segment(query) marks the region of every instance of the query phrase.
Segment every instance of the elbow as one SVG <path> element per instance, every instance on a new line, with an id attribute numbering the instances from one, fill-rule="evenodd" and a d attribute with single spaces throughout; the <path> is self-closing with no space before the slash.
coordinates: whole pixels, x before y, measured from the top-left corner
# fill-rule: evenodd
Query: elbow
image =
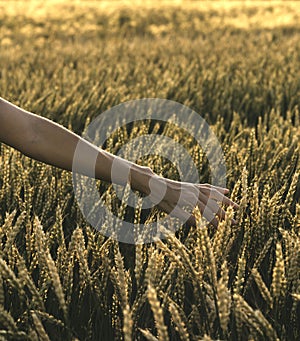
<path id="1" fill-rule="evenodd" d="M 7 102 L 0 98 L 0 120 L 1 124 L 0 129 L 0 141 L 11 147 L 15 148 L 27 156 L 31 157 L 39 151 L 41 143 L 40 123 L 39 122 L 40 118 L 37 116 L 13 105 L 11 103 Z"/>

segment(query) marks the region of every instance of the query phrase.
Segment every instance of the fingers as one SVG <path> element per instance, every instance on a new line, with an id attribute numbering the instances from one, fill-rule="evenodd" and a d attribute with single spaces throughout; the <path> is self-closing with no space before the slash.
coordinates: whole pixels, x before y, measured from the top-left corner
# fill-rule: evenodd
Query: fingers
<path id="1" fill-rule="evenodd" d="M 225 211 L 213 200 L 209 200 L 208 204 L 204 204 L 203 202 L 199 201 L 198 201 L 197 205 L 199 208 L 204 218 L 211 224 L 215 227 L 218 227 L 219 221 L 225 219 L 225 215 L 226 215 Z M 194 216 L 190 213 L 179 206 L 174 206 L 176 207 L 172 210 L 164 208 L 166 212 L 167 210 L 171 217 L 175 217 L 178 218 L 189 226 L 196 226 L 196 220 Z M 235 223 L 234 219 L 232 223 Z"/>
<path id="2" fill-rule="evenodd" d="M 170 216 L 176 217 L 183 221 L 189 226 L 196 226 L 196 220 L 194 216 L 178 206 L 174 208 L 172 212 L 170 212 Z M 217 227 L 219 222 L 215 215 L 210 208 L 209 208 L 201 203 L 198 204 L 202 207 L 200 209 L 202 213 L 204 218 L 215 227 Z"/>
<path id="3" fill-rule="evenodd" d="M 225 194 L 226 192 L 226 194 L 229 193 L 229 189 L 223 187 L 211 185 L 209 184 L 199 184 L 201 185 L 197 185 L 201 188 L 199 189 L 203 188 L 210 189 L 215 189 L 220 192 Z"/>
<path id="4" fill-rule="evenodd" d="M 218 220 L 215 216 L 215 213 L 218 212 L 218 208 L 217 210 L 215 206 L 216 212 L 213 212 L 211 208 L 204 204 L 203 202 L 199 201 L 198 204 L 198 206 L 204 218 L 215 227 L 219 226 L 218 225 Z M 217 203 L 216 205 L 218 206 Z"/>
<path id="5" fill-rule="evenodd" d="M 212 200 L 208 200 L 207 206 L 209 207 L 212 212 L 216 214 L 219 218 L 221 220 L 225 219 L 225 214 L 226 216 L 224 209 L 223 209 L 218 205 L 216 201 Z"/>
<path id="6" fill-rule="evenodd" d="M 207 187 L 204 189 L 200 189 L 199 198 L 202 201 L 206 203 L 209 199 L 213 199 L 220 202 L 224 203 L 226 205 L 231 206 L 236 209 L 240 206 L 234 202 L 223 194 L 218 190 L 214 188 L 207 188 Z"/>
<path id="7" fill-rule="evenodd" d="M 177 184 L 175 181 L 170 187 L 163 199 L 157 204 L 161 209 L 172 216 L 180 219 L 189 225 L 196 225 L 196 220 L 192 213 L 191 213 L 195 206 L 198 206 L 204 218 L 215 227 L 217 227 L 220 220 L 224 220 L 226 216 L 226 211 L 219 205 L 222 203 L 227 206 L 231 206 L 236 209 L 240 206 L 234 202 L 225 195 L 228 194 L 229 190 L 225 188 L 217 186 L 213 186 L 208 184 L 199 184 L 183 183 Z M 235 224 L 236 223 L 233 218 L 231 223 Z M 178 191 L 178 186 L 180 186 L 180 191 Z M 178 193 L 180 194 L 178 199 Z"/>
<path id="8" fill-rule="evenodd" d="M 182 208 L 183 204 L 191 208 L 198 206 L 204 218 L 210 223 L 214 226 L 217 227 L 220 220 L 224 220 L 226 216 L 226 212 L 217 202 L 221 202 L 227 205 L 236 208 L 240 207 L 238 205 L 214 188 L 206 189 L 206 194 L 199 192 L 199 199 L 196 203 L 192 202 L 191 198 L 184 198 L 180 205 L 173 210 L 173 215 L 181 219 L 186 221 L 191 224 L 195 224 L 195 218 L 189 213 Z M 233 218 L 231 223 L 236 224 L 236 222 Z"/>
<path id="9" fill-rule="evenodd" d="M 217 217 L 221 220 L 224 220 L 226 216 L 225 210 L 220 207 L 217 202 L 221 202 L 227 206 L 231 206 L 236 209 L 240 206 L 214 188 L 210 188 L 206 187 L 204 192 L 206 192 L 205 194 L 200 192 L 199 195 L 199 200 L 198 205 L 204 217 L 210 221 L 214 226 L 218 226 L 218 220 L 215 218 Z M 216 215 L 216 217 L 212 219 L 211 212 Z M 232 218 L 232 224 L 237 224 L 237 222 Z"/>
<path id="10" fill-rule="evenodd" d="M 220 201 L 228 206 L 231 206 L 236 209 L 239 208 L 239 205 L 236 203 L 232 201 L 232 200 L 225 196 L 223 196 L 223 200 Z"/>

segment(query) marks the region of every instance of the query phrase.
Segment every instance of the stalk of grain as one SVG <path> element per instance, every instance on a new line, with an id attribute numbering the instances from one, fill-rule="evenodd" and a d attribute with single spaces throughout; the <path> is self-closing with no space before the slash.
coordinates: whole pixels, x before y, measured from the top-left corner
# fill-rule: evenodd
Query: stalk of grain
<path id="1" fill-rule="evenodd" d="M 7 235 L 7 240 L 5 246 L 3 250 L 3 253 L 7 253 L 11 248 L 14 242 L 16 236 L 22 228 L 23 227 L 22 225 L 24 221 L 26 216 L 26 212 L 22 212 L 15 223 L 15 224 L 9 232 L 9 233 L 5 234 Z"/>
<path id="2" fill-rule="evenodd" d="M 43 341 L 50 341 L 50 339 L 46 332 L 42 323 L 34 311 L 31 311 L 31 314 L 35 328 L 36 331 L 38 335 L 40 340 Z"/>
<path id="3" fill-rule="evenodd" d="M 47 267 L 46 260 L 46 256 L 47 252 L 49 252 L 45 234 L 42 226 L 38 217 L 34 218 L 33 226 L 34 246 L 36 253 L 37 253 L 39 266 L 46 267 Z"/>
<path id="4" fill-rule="evenodd" d="M 134 217 L 134 234 L 135 242 L 136 246 L 139 245 L 143 244 L 143 242 L 141 234 L 141 228 L 140 224 L 141 218 L 142 209 L 143 199 L 142 197 L 138 197 L 136 200 L 135 204 Z"/>
<path id="5" fill-rule="evenodd" d="M 177 251 L 175 252 L 179 254 L 180 259 L 181 259 L 183 264 L 186 271 L 190 273 L 190 276 L 195 277 L 198 275 L 193 265 L 191 260 L 193 256 L 193 255 L 186 247 L 174 234 L 170 233 L 168 233 L 168 238 L 167 236 L 168 243 L 169 241 L 172 246 L 172 250 Z"/>
<path id="6" fill-rule="evenodd" d="M 196 246 L 194 247 L 195 253 L 195 268 L 198 275 L 199 282 L 201 283 L 203 278 L 204 271 L 203 270 L 203 259 L 204 257 L 203 252 L 201 248 L 200 242 L 200 238 L 198 234 L 197 233 Z"/>
<path id="7" fill-rule="evenodd" d="M 243 324 L 243 319 L 241 306 L 240 301 L 238 297 L 238 294 L 233 294 L 233 306 L 235 321 L 235 328 L 237 335 L 241 336 Z"/>
<path id="8" fill-rule="evenodd" d="M 59 320 L 52 315 L 47 313 L 48 312 L 36 310 L 32 310 L 29 312 L 34 313 L 41 319 L 39 320 L 44 320 L 53 325 L 60 326 L 58 327 L 65 328 L 65 324 L 60 320 Z"/>
<path id="9" fill-rule="evenodd" d="M 148 298 L 154 318 L 156 327 L 158 334 L 159 340 L 165 341 L 169 340 L 167 328 L 164 322 L 163 311 L 158 300 L 157 296 L 156 291 L 151 285 L 152 284 L 148 284 L 147 294 Z"/>
<path id="10" fill-rule="evenodd" d="M 26 212 L 30 212 L 32 207 L 32 203 L 33 193 L 34 190 L 29 181 L 29 170 L 25 169 L 24 169 L 22 173 L 22 179 L 24 194 L 24 201 L 23 205 L 24 209 Z"/>
<path id="11" fill-rule="evenodd" d="M 124 341 L 132 341 L 132 328 L 133 324 L 131 311 L 129 306 L 128 303 L 123 311 L 124 320 L 123 318 L 123 325 Z"/>
<path id="12" fill-rule="evenodd" d="M 282 149 L 277 151 L 276 150 L 275 156 L 269 168 L 271 170 L 279 166 L 279 165 L 284 158 L 286 158 L 286 153 L 287 155 L 288 148 L 280 146 L 279 148 Z"/>
<path id="13" fill-rule="evenodd" d="M 270 308 L 271 310 L 273 306 L 273 304 L 271 294 L 266 285 L 259 272 L 256 268 L 253 268 L 252 270 L 252 274 L 263 298 L 267 303 Z"/>
<path id="14" fill-rule="evenodd" d="M 262 250 L 257 258 L 254 263 L 253 268 L 259 268 L 259 267 L 263 261 L 267 254 L 272 244 L 273 240 L 273 236 L 268 239 L 268 240 L 265 244 Z M 244 292 L 245 290 L 245 293 L 248 289 L 250 284 L 251 284 L 253 278 L 254 277 L 250 276 L 245 284 Z"/>
<path id="15" fill-rule="evenodd" d="M 97 247 L 95 231 L 93 228 L 87 225 L 85 229 L 85 230 L 87 237 L 87 244 L 86 248 L 87 252 L 91 254 L 91 267 L 95 266 L 95 262 L 97 258 L 97 253 L 99 250 Z"/>
<path id="16" fill-rule="evenodd" d="M 129 183 L 126 183 L 126 185 L 124 189 L 124 193 L 122 198 L 122 202 L 118 213 L 118 217 L 120 220 L 124 220 L 125 218 L 126 209 L 129 196 L 131 191 L 131 187 L 130 187 Z M 118 222 L 117 224 L 119 224 Z"/>
<path id="17" fill-rule="evenodd" d="M 29 272 L 28 271 L 24 260 L 19 253 L 17 247 L 13 246 L 12 250 L 14 254 L 14 256 L 16 260 L 16 266 L 18 270 L 18 277 L 23 286 L 27 285 L 28 288 L 32 295 L 32 302 L 38 309 L 43 310 L 45 309 L 44 304 L 44 303 L 40 294 L 36 287 L 34 282 Z"/>
<path id="18" fill-rule="evenodd" d="M 202 330 L 202 326 L 203 320 L 202 316 L 197 305 L 193 304 L 192 303 L 191 312 L 188 318 L 188 329 L 189 331 L 193 330 L 194 326 L 195 326 L 199 329 L 197 330 Z"/>
<path id="19" fill-rule="evenodd" d="M 144 259 L 143 252 L 143 244 L 137 244 L 135 248 L 135 266 L 134 271 L 137 284 L 139 286 L 140 283 L 143 266 Z"/>
<path id="20" fill-rule="evenodd" d="M 234 182 L 234 186 L 231 193 L 231 199 L 234 201 L 236 201 L 238 197 L 239 191 L 240 193 L 242 182 L 240 177 L 239 179 L 236 179 L 238 180 Z"/>
<path id="21" fill-rule="evenodd" d="M 178 271 L 176 280 L 175 289 L 177 298 L 176 302 L 181 306 L 185 305 L 184 304 L 185 298 L 185 277 L 183 272 L 182 271 Z"/>
<path id="22" fill-rule="evenodd" d="M 65 301 L 66 299 L 66 303 L 68 306 L 71 302 L 72 298 L 73 287 L 74 283 L 73 278 L 74 260 L 75 260 L 74 252 L 70 253 L 68 249 L 68 264 L 67 264 L 65 272 L 63 274 L 63 280 L 66 296 Z"/>
<path id="23" fill-rule="evenodd" d="M 273 302 L 278 302 L 280 296 L 284 294 L 285 290 L 286 283 L 285 278 L 285 268 L 282 250 L 281 245 L 278 241 L 276 244 L 276 254 L 275 252 L 276 258 L 275 265 L 273 269 L 272 278 L 271 290 L 272 294 Z"/>
<path id="24" fill-rule="evenodd" d="M 243 297 L 238 294 L 234 294 L 233 298 L 235 303 L 236 317 L 241 320 L 241 322 L 248 326 L 251 329 L 256 333 L 260 334 L 262 336 L 264 335 L 263 331 L 256 315 L 254 311 L 250 305 L 243 299 Z M 240 336 L 242 331 L 240 328 L 239 330 Z"/>
<path id="25" fill-rule="evenodd" d="M 1 201 L 5 198 L 8 204 L 11 200 L 12 191 L 11 190 L 11 181 L 10 177 L 11 171 L 10 152 L 9 148 L 5 147 L 4 149 L 2 146 L 3 153 L 3 157 L 2 157 L 4 161 L 2 164 L 2 186 L 0 191 L 0 195 Z"/>
<path id="26" fill-rule="evenodd" d="M 17 278 L 15 274 L 7 264 L 6 261 L 1 258 L 0 259 L 0 272 L 3 279 L 4 279 L 13 287 L 18 291 L 18 296 L 21 298 L 25 297 L 25 293 L 22 286 Z"/>
<path id="27" fill-rule="evenodd" d="M 266 256 L 273 242 L 273 237 L 270 237 L 266 243 L 265 244 L 262 250 L 257 258 L 254 263 L 253 268 L 259 268 L 259 267 Z"/>
<path id="28" fill-rule="evenodd" d="M 124 267 L 123 259 L 120 252 L 119 248 L 116 243 L 115 245 L 114 252 L 115 256 L 116 272 L 116 278 L 118 287 L 118 291 L 120 292 L 121 299 L 121 303 L 124 310 L 128 304 L 128 283 L 126 280 L 126 275 Z"/>
<path id="29" fill-rule="evenodd" d="M 80 277 L 79 281 L 80 291 L 80 295 L 81 295 L 86 285 L 90 285 L 90 270 L 88 265 L 87 256 L 87 251 L 85 246 L 85 242 L 83 234 L 82 229 L 78 227 L 74 232 L 74 236 L 76 255 L 76 259 L 78 260 L 79 266 L 79 273 Z"/>
<path id="30" fill-rule="evenodd" d="M 169 301 L 168 299 L 171 294 L 172 296 L 173 287 L 174 286 L 170 283 L 164 291 L 160 290 L 160 291 L 156 288 L 157 295 L 161 298 L 162 298 L 161 305 L 162 310 L 165 311 L 166 311 L 169 303 Z"/>
<path id="31" fill-rule="evenodd" d="M 258 219 L 258 225 L 260 228 L 260 235 L 268 235 L 269 226 L 270 210 L 270 201 L 269 203 L 270 197 L 270 186 L 267 184 L 264 188 L 259 210 Z M 257 239 L 258 243 L 258 247 L 260 250 L 263 246 L 263 242 L 262 238 Z"/>
<path id="32" fill-rule="evenodd" d="M 166 255 L 170 258 L 171 261 L 182 269 L 184 269 L 184 265 L 183 264 L 180 256 L 178 256 L 168 248 L 166 244 L 159 239 L 157 239 L 156 242 L 157 247 L 158 247 L 163 251 L 164 251 Z"/>
<path id="33" fill-rule="evenodd" d="M 102 293 L 105 292 L 105 291 L 108 286 L 108 280 L 110 275 L 111 267 L 112 267 L 110 259 L 107 257 L 105 257 L 103 261 L 103 265 L 99 268 L 101 270 L 102 274 L 101 280 L 99 282 L 99 291 L 100 289 Z M 99 297 L 101 297 L 100 295 Z"/>
<path id="34" fill-rule="evenodd" d="M 140 328 L 139 329 L 144 337 L 147 339 L 145 340 L 152 341 L 159 341 L 159 339 L 158 339 L 152 334 L 151 334 L 149 330 L 145 330 Z"/>
<path id="35" fill-rule="evenodd" d="M 245 166 L 242 171 L 241 178 L 241 199 L 239 205 L 239 209 L 237 213 L 237 217 L 236 219 L 240 224 L 247 206 L 248 200 L 249 191 L 248 188 L 248 177 L 249 173 Z"/>
<path id="36" fill-rule="evenodd" d="M 296 171 L 293 176 L 292 181 L 290 186 L 284 203 L 287 210 L 289 210 L 291 206 L 296 190 L 299 180 L 299 172 Z"/>
<path id="37" fill-rule="evenodd" d="M 122 302 L 120 302 L 117 295 L 113 295 L 113 300 L 115 308 L 112 315 L 114 328 L 115 332 L 115 337 L 117 340 L 121 340 L 123 336 L 123 333 L 121 321 L 121 314 L 120 309 Z"/>
<path id="38" fill-rule="evenodd" d="M 237 273 L 234 284 L 234 294 L 239 294 L 243 292 L 243 287 L 245 280 L 246 259 L 245 256 L 245 251 L 244 248 L 238 260 L 238 266 Z"/>
<path id="39" fill-rule="evenodd" d="M 136 327 L 138 320 L 140 311 L 143 306 L 147 300 L 147 291 L 142 291 L 142 289 L 140 288 L 137 294 L 134 302 L 133 302 L 131 311 L 132 313 L 132 319 L 134 324 L 134 328 Z"/>
<path id="40" fill-rule="evenodd" d="M 174 322 L 177 330 L 182 341 L 183 340 L 190 340 L 188 332 L 186 326 L 181 317 L 181 313 L 180 313 L 177 305 L 173 302 L 172 301 L 169 305 L 169 310 L 171 314 L 172 318 L 172 319 Z"/>
<path id="41" fill-rule="evenodd" d="M 13 221 L 15 217 L 16 213 L 16 210 L 15 210 L 10 214 L 6 212 L 4 223 L 0 228 L 0 235 L 1 251 L 2 253 L 3 248 L 4 248 L 2 244 L 3 242 L 3 237 L 9 235 L 10 232 L 13 226 Z"/>
<path id="42" fill-rule="evenodd" d="M 279 228 L 279 230 L 282 236 L 284 241 L 285 253 L 285 259 L 286 278 L 286 282 L 290 284 L 293 284 L 296 279 L 297 279 L 299 270 L 298 267 L 298 255 L 297 250 L 299 250 L 300 244 L 300 238 L 297 238 L 297 237 L 293 231 L 287 231 L 281 228 Z"/>
<path id="43" fill-rule="evenodd" d="M 282 206 L 283 206 L 281 202 L 282 200 L 282 195 L 281 190 L 277 192 L 276 192 L 270 201 L 271 213 L 270 211 L 271 219 L 271 225 L 274 230 L 278 230 L 277 229 L 280 223 L 280 211 L 282 210 Z"/>
<path id="44" fill-rule="evenodd" d="M 150 249 L 150 256 L 148 261 L 147 268 L 145 274 L 145 281 L 146 283 L 150 283 L 155 286 L 156 284 L 157 286 L 158 278 L 158 267 L 161 266 L 158 262 L 157 257 L 158 259 L 158 249 L 151 248 Z M 152 252 L 151 249 L 153 250 Z"/>
<path id="45" fill-rule="evenodd" d="M 293 301 L 290 315 L 293 325 L 294 329 L 298 324 L 299 314 L 298 314 L 299 300 L 298 298 L 300 297 L 300 278 L 298 278 L 296 282 L 296 284 L 294 284 L 294 292 L 292 295 Z"/>
<path id="46" fill-rule="evenodd" d="M 268 340 L 280 341 L 279 340 L 279 338 L 277 336 L 276 332 L 270 323 L 264 316 L 261 312 L 260 310 L 255 310 L 255 312 L 254 313 L 257 319 L 265 331 Z"/>
<path id="47" fill-rule="evenodd" d="M 228 282 L 229 280 L 228 265 L 226 261 L 222 264 L 221 271 L 221 277 L 218 282 L 217 285 L 217 298 L 218 310 L 221 327 L 224 333 L 226 334 L 229 321 L 230 311 L 231 300 L 230 293 L 228 289 Z"/>
<path id="48" fill-rule="evenodd" d="M 230 235 L 231 227 L 231 220 L 233 216 L 233 211 L 231 208 L 226 211 L 226 215 L 225 220 L 221 221 L 218 226 L 218 228 L 213 238 L 213 242 L 212 246 L 214 251 L 214 255 L 216 260 L 216 263 L 219 264 L 223 261 L 223 259 L 226 255 L 224 254 L 224 250 L 228 242 L 228 239 Z"/>
<path id="49" fill-rule="evenodd" d="M 64 294 L 59 275 L 57 271 L 57 269 L 53 260 L 50 254 L 47 257 L 47 263 L 49 271 L 49 274 L 53 284 L 53 287 L 59 302 L 64 315 L 65 321 L 67 320 L 67 305 L 66 303 Z"/>
<path id="50" fill-rule="evenodd" d="M 7 311 L 1 306 L 0 307 L 0 323 L 5 326 L 8 330 L 8 331 L 16 333 L 18 329 L 16 323 L 10 313 Z"/>
<path id="51" fill-rule="evenodd" d="M 207 274 L 210 278 L 214 288 L 216 288 L 217 282 L 217 270 L 213 247 L 212 246 L 211 241 L 208 234 L 207 228 L 208 227 L 204 226 L 200 229 L 200 239 L 202 251 L 207 261 L 206 264 L 206 270 Z"/>
<path id="52" fill-rule="evenodd" d="M 253 182 L 251 200 L 251 205 L 250 210 L 251 221 L 253 222 L 254 226 L 257 226 L 257 221 L 259 209 L 259 194 L 257 178 L 255 178 Z"/>

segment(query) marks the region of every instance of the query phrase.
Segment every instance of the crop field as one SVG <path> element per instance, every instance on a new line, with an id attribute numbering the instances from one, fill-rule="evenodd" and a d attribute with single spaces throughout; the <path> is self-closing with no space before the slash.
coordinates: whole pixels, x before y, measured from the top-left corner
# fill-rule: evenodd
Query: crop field
<path id="1" fill-rule="evenodd" d="M 140 1 L 90 1 L 0 1 L 0 96 L 27 110 L 51 119 L 80 134 L 93 119 L 113 106 L 131 100 L 145 98 L 160 98 L 176 101 L 192 109 L 204 118 L 219 140 L 226 158 L 228 196 L 240 205 L 238 211 L 227 210 L 227 217 L 217 228 L 203 223 L 196 210 L 197 226 L 191 227 L 184 225 L 165 239 L 150 243 L 133 245 L 118 242 L 99 233 L 85 221 L 74 196 L 71 173 L 38 162 L 5 145 L 0 145 L 0 340 L 159 340 L 163 341 L 192 340 L 300 340 L 300 28 L 300 2 L 280 1 L 203 2 L 165 1 Z M 165 126 L 160 133 L 174 139 L 187 149 L 197 166 L 202 182 L 210 182 L 209 164 L 198 145 L 177 127 Z M 138 208 L 129 212 L 117 198 L 112 186 L 103 182 L 98 185 L 105 201 L 113 210 L 134 222 L 155 221 L 162 213 L 155 208 L 142 213 Z M 120 146 L 135 137 L 153 133 L 155 129 L 147 120 L 133 123 L 130 131 L 124 126 L 106 141 L 105 149 L 116 154 Z M 151 167 L 162 176 L 178 180 L 178 172 L 166 159 L 150 155 L 137 161 Z M 230 224 L 233 214 L 238 224 Z"/>

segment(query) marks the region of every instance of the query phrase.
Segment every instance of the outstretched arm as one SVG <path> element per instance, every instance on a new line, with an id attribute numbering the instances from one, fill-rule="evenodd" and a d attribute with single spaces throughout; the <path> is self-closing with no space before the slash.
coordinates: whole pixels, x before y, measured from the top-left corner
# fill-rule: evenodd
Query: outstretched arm
<path id="1" fill-rule="evenodd" d="M 194 184 L 166 179 L 155 175 L 150 168 L 141 166 L 118 157 L 97 147 L 60 125 L 50 120 L 26 111 L 0 98 L 0 141 L 20 151 L 27 156 L 37 160 L 71 172 L 76 148 L 79 143 L 81 152 L 79 161 L 80 167 L 79 172 L 84 175 L 91 175 L 90 162 L 95 163 L 95 170 L 94 175 L 98 179 L 125 185 L 127 181 L 127 176 L 124 180 L 124 174 L 129 174 L 128 180 L 132 188 L 144 194 L 150 195 L 150 199 L 164 211 L 184 220 L 191 224 L 195 224 L 195 220 L 191 213 L 192 209 L 197 205 L 203 214 L 213 225 L 217 226 L 218 220 L 215 216 L 222 220 L 225 216 L 225 211 L 219 207 L 218 201 L 235 207 L 239 206 L 224 195 L 228 193 L 227 189 L 204 184 Z M 112 179 L 111 173 L 112 165 L 117 160 L 118 171 Z M 162 189 L 164 189 L 163 198 L 161 198 Z M 96 155 L 96 163 L 94 161 L 94 155 Z"/>
<path id="2" fill-rule="evenodd" d="M 130 175 L 132 188 L 147 194 L 149 190 L 148 182 L 153 173 L 150 168 L 139 166 L 133 163 L 118 157 L 95 146 L 69 130 L 58 124 L 50 120 L 26 111 L 0 98 L 0 141 L 20 151 L 27 156 L 37 160 L 60 168 L 71 172 L 75 150 L 79 142 L 82 152 L 80 155 L 80 173 L 90 175 L 91 156 L 97 154 L 97 158 L 95 166 L 95 177 L 104 181 L 111 182 L 111 170 L 113 161 L 118 160 L 118 167 L 123 168 L 125 173 L 130 167 Z M 114 182 L 121 184 L 126 184 L 121 176 L 122 170 L 120 169 L 120 177 L 114 176 Z"/>

